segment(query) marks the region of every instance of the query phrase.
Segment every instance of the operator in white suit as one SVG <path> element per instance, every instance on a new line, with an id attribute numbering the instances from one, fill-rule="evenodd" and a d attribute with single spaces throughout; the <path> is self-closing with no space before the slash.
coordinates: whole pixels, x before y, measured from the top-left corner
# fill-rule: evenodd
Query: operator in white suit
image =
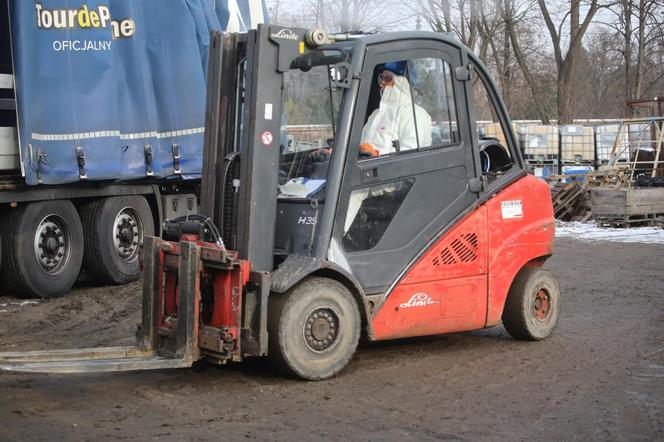
<path id="1" fill-rule="evenodd" d="M 364 155 L 376 156 L 389 154 L 398 151 L 414 149 L 431 145 L 432 124 L 430 115 L 420 106 L 414 103 L 412 99 L 410 85 L 406 77 L 400 74 L 405 70 L 405 62 L 395 62 L 384 64 L 384 70 L 379 73 L 378 80 L 380 86 L 381 98 L 379 107 L 372 112 L 362 130 L 360 151 Z"/>
<path id="2" fill-rule="evenodd" d="M 381 98 L 379 107 L 372 112 L 363 128 L 361 136 L 360 155 L 367 157 L 376 157 L 397 152 L 430 146 L 432 142 L 432 127 L 431 118 L 427 111 L 413 102 L 410 85 L 404 74 L 406 69 L 406 62 L 393 62 L 383 65 L 383 69 L 378 76 L 378 81 L 380 86 Z M 373 196 L 394 190 L 394 184 L 386 184 L 377 188 L 356 190 L 352 193 L 350 199 L 343 232 L 348 232 L 364 200 L 371 194 Z"/>

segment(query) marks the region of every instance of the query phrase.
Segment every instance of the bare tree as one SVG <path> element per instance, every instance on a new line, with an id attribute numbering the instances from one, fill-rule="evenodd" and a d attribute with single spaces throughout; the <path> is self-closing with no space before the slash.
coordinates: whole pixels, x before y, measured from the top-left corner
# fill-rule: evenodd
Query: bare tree
<path id="1" fill-rule="evenodd" d="M 327 20 L 323 25 L 332 31 L 339 32 L 362 31 L 367 32 L 376 32 L 384 29 L 385 25 L 376 13 L 383 4 L 375 0 L 337 0 L 326 2 L 325 7 L 321 8 L 321 12 L 327 15 Z"/>
<path id="2" fill-rule="evenodd" d="M 583 21 L 580 21 L 580 10 L 581 0 L 570 0 L 570 8 L 566 18 L 569 14 L 569 44 L 566 52 L 563 46 L 565 41 L 561 38 L 562 28 L 566 20 L 561 21 L 560 25 L 557 29 L 544 0 L 537 0 L 551 38 L 553 46 L 558 74 L 557 83 L 557 115 L 559 124 L 567 124 L 572 122 L 574 118 L 572 97 L 574 92 L 575 68 L 582 49 L 582 40 L 592 20 L 600 5 L 598 0 L 590 0 L 589 8 Z"/>
<path id="3" fill-rule="evenodd" d="M 480 6 L 481 0 L 458 0 L 451 2 L 448 0 L 417 0 L 418 10 L 434 32 L 454 32 L 462 43 L 471 49 L 475 50 L 479 41 L 480 25 Z"/>
<path id="4" fill-rule="evenodd" d="M 499 0 L 498 4 L 500 5 L 499 10 L 504 21 L 506 32 L 514 52 L 515 57 L 531 93 L 538 116 L 543 124 L 549 124 L 550 120 L 544 104 L 544 100 L 541 87 L 536 82 L 530 68 L 530 62 L 526 59 L 517 35 L 517 27 L 522 18 L 525 16 L 525 12 L 521 12 L 517 11 L 517 6 L 514 0 Z"/>

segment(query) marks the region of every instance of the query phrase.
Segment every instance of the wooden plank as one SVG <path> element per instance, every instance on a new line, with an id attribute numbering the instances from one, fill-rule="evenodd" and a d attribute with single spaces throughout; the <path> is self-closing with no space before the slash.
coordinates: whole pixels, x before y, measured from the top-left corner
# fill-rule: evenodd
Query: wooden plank
<path id="1" fill-rule="evenodd" d="M 631 189 L 625 189 L 626 193 L 626 201 L 627 205 L 651 205 L 664 204 L 664 188 L 638 188 L 634 189 L 630 188 Z"/>
<path id="2" fill-rule="evenodd" d="M 664 203 L 659 205 L 652 205 L 634 206 L 630 206 L 626 208 L 625 213 L 628 215 L 647 215 L 651 214 L 664 213 Z"/>
<path id="3" fill-rule="evenodd" d="M 597 215 L 623 215 L 626 211 L 626 196 L 625 189 L 595 188 L 591 190 L 591 203 L 592 211 Z"/>

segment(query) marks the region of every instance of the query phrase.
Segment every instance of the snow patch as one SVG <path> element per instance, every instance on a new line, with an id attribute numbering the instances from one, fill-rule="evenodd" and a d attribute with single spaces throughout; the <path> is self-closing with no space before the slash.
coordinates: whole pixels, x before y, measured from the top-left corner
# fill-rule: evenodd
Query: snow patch
<path id="1" fill-rule="evenodd" d="M 567 222 L 563 222 L 557 221 L 556 228 L 556 236 L 596 242 L 603 241 L 630 243 L 641 243 L 664 244 L 664 229 L 657 227 L 607 228 L 609 227 L 597 227 L 595 223 Z"/>
<path id="2" fill-rule="evenodd" d="M 11 305 L 15 305 L 21 307 L 28 305 L 34 305 L 39 303 L 41 301 L 33 300 L 26 300 L 28 301 L 16 302 L 11 303 Z"/>
<path id="3" fill-rule="evenodd" d="M 24 307 L 30 305 L 35 305 L 40 303 L 40 300 L 24 300 L 26 301 L 0 303 L 0 313 L 10 313 L 10 311 L 7 307 L 14 307 L 11 312 L 17 312 L 19 308 Z"/>

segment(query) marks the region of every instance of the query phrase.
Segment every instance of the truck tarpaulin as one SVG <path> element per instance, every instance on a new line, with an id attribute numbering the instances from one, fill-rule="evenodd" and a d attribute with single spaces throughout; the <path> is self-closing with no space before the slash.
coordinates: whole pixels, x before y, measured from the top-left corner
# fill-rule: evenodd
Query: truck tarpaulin
<path id="1" fill-rule="evenodd" d="M 202 165 L 205 95 L 209 34 L 211 30 L 243 31 L 263 21 L 265 8 L 261 0 L 227 0 L 221 3 L 210 0 L 79 0 L 11 0 L 9 4 L 22 171 L 28 184 L 58 184 L 92 180 L 132 179 L 149 176 L 162 177 L 175 175 L 194 176 L 200 174 Z"/>

